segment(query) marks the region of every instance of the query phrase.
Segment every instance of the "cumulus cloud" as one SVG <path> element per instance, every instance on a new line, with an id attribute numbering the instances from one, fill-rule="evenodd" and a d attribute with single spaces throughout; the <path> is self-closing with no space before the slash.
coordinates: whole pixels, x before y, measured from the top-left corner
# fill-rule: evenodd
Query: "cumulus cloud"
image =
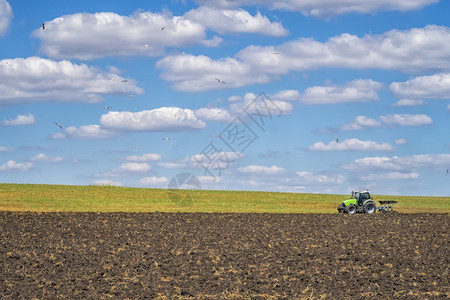
<path id="1" fill-rule="evenodd" d="M 425 114 L 394 114 L 390 115 L 380 116 L 381 121 L 387 124 L 391 125 L 414 126 L 419 126 L 428 125 L 433 123 L 432 118 Z"/>
<path id="2" fill-rule="evenodd" d="M 187 163 L 185 162 L 161 162 L 157 164 L 160 166 L 164 168 L 171 169 L 179 169 L 187 167 Z"/>
<path id="3" fill-rule="evenodd" d="M 245 110 L 247 114 L 254 114 L 256 115 L 263 114 L 271 118 L 283 115 L 292 113 L 294 107 L 289 101 L 279 100 L 275 98 L 271 99 L 267 95 L 263 94 L 257 95 L 253 93 L 247 93 L 243 96 L 235 96 L 231 97 L 232 101 L 229 107 L 230 112 L 234 115 L 243 115 Z"/>
<path id="4" fill-rule="evenodd" d="M 292 90 L 283 90 L 273 95 L 272 96 L 273 99 L 275 99 L 287 101 L 296 101 L 300 99 L 301 95 L 297 90 Z"/>
<path id="5" fill-rule="evenodd" d="M 368 118 L 368 117 L 363 115 L 361 116 L 357 116 L 352 122 L 345 124 L 340 127 L 341 130 L 360 130 L 364 129 L 368 127 L 379 127 L 381 126 L 381 122 L 375 119 Z"/>
<path id="6" fill-rule="evenodd" d="M 300 182 L 303 184 L 340 184 L 344 183 L 345 179 L 346 178 L 342 175 L 338 174 L 332 174 L 334 175 L 328 174 L 315 173 L 304 171 L 298 171 L 297 170 L 296 175 L 301 178 Z"/>
<path id="7" fill-rule="evenodd" d="M 397 139 L 393 142 L 397 145 L 404 145 L 408 144 L 407 140 L 403 138 L 398 138 L 400 139 Z"/>
<path id="8" fill-rule="evenodd" d="M 450 73 L 441 73 L 432 75 L 415 77 L 404 82 L 394 82 L 390 84 L 390 89 L 396 96 L 403 97 L 419 98 L 436 99 L 450 99 Z"/>
<path id="9" fill-rule="evenodd" d="M 364 180 L 374 181 L 375 180 L 398 180 L 413 179 L 417 179 L 421 176 L 418 172 L 387 172 L 389 173 L 374 174 L 374 173 L 367 175 L 361 176 L 361 179 Z"/>
<path id="10" fill-rule="evenodd" d="M 273 165 L 270 167 L 255 165 L 249 165 L 249 166 L 238 168 L 238 171 L 245 174 L 267 175 L 278 175 L 286 172 L 286 170 L 280 167 Z"/>
<path id="11" fill-rule="evenodd" d="M 147 177 L 141 178 L 138 182 L 139 185 L 144 186 L 159 187 L 163 186 L 167 186 L 167 185 L 169 181 L 166 177 L 157 177 L 153 176 L 151 177 Z"/>
<path id="12" fill-rule="evenodd" d="M 162 78 L 173 83 L 174 88 L 185 91 L 194 91 L 231 88 L 260 83 L 268 83 L 291 71 L 300 71 L 321 68 L 339 68 L 362 69 L 369 68 L 414 73 L 434 71 L 441 69 L 450 69 L 450 31 L 449 27 L 432 25 L 425 28 L 415 28 L 403 31 L 397 30 L 392 30 L 376 35 L 367 35 L 360 37 L 346 33 L 332 37 L 324 42 L 317 41 L 311 38 L 302 38 L 275 46 L 248 46 L 231 57 L 226 57 L 215 59 L 202 55 L 178 54 L 165 57 L 157 61 L 157 67 L 162 69 Z M 324 87 L 310 90 L 312 97 L 333 92 L 339 96 L 347 92 L 351 92 L 351 88 L 359 92 L 362 87 L 369 88 L 368 92 L 363 94 L 364 99 L 373 100 L 375 90 L 379 88 L 376 82 L 366 80 L 362 82 L 362 86 L 341 87 L 337 90 Z M 220 79 L 227 84 L 222 84 L 214 79 Z M 429 47 L 433 47 L 434 51 L 429 51 Z M 360 82 L 353 82 L 354 86 Z M 436 64 L 430 64 L 431 60 Z"/>
<path id="13" fill-rule="evenodd" d="M 233 32 L 239 32 L 256 33 L 275 36 L 283 36 L 288 34 L 287 30 L 283 28 L 282 24 L 277 22 L 272 23 L 267 17 L 263 16 L 258 12 L 254 17 L 248 12 L 242 9 L 228 10 L 227 9 L 223 10 L 210 6 L 202 6 L 186 13 L 183 17 L 196 22 L 220 34 L 223 34 Z"/>
<path id="14" fill-rule="evenodd" d="M 401 99 L 399 100 L 393 104 L 392 105 L 392 106 L 397 107 L 417 106 L 425 105 L 426 104 L 423 100 L 417 99 Z"/>
<path id="15" fill-rule="evenodd" d="M 352 170 L 356 169 L 377 170 L 407 171 L 419 168 L 432 169 L 441 169 L 450 164 L 450 154 L 425 154 L 423 155 L 416 155 L 400 157 L 398 156 L 389 157 L 385 156 L 371 157 L 365 157 L 343 165 L 344 168 Z"/>
<path id="16" fill-rule="evenodd" d="M 34 166 L 34 164 L 30 162 L 19 163 L 13 160 L 8 160 L 5 164 L 1 165 L 0 166 L 0 172 L 5 171 L 19 171 L 26 172 L 31 170 Z"/>
<path id="17" fill-rule="evenodd" d="M 202 108 L 195 110 L 195 114 L 198 118 L 209 121 L 222 122 L 228 122 L 232 120 L 234 118 L 230 115 L 229 111 L 223 108 L 211 107 L 213 108 Z"/>
<path id="18" fill-rule="evenodd" d="M 7 1 L 5 0 L 0 0 L 0 37 L 3 36 L 6 32 L 8 28 L 13 17 L 13 12 L 11 7 Z"/>
<path id="19" fill-rule="evenodd" d="M 0 83 L 0 105 L 5 104 L 17 104 L 27 102 L 38 102 L 49 101 L 66 102 L 71 101 L 93 103 L 102 101 L 102 96 L 112 94 L 140 94 L 144 91 L 137 86 L 133 80 L 121 77 L 114 73 L 105 72 L 97 68 L 83 64 L 76 64 L 66 60 L 58 61 L 36 57 L 30 57 L 28 58 L 4 59 L 0 61 L 0 76 L 2 79 Z"/>
<path id="20" fill-rule="evenodd" d="M 9 126 L 28 125 L 35 124 L 35 118 L 33 114 L 28 114 L 26 115 L 17 115 L 17 117 L 13 119 L 9 120 L 5 119 L 2 121 L 2 125 Z"/>
<path id="21" fill-rule="evenodd" d="M 132 131 L 170 131 L 197 130 L 206 127 L 206 125 L 203 121 L 199 120 L 193 111 L 189 109 L 184 109 L 176 107 L 162 107 L 155 109 L 136 112 L 120 111 L 111 111 L 101 116 L 100 123 L 102 127 L 109 130 Z"/>
<path id="22" fill-rule="evenodd" d="M 53 139 L 73 138 L 74 139 L 105 139 L 113 137 L 119 134 L 119 133 L 113 130 L 105 129 L 98 125 L 84 125 L 79 127 L 71 126 L 65 129 L 62 133 L 58 133 L 52 136 Z"/>
<path id="23" fill-rule="evenodd" d="M 157 161 L 161 159 L 161 155 L 160 154 L 152 153 L 144 153 L 146 154 L 138 155 L 132 155 L 128 156 L 125 158 L 127 161 L 138 162 L 142 162 Z"/>
<path id="24" fill-rule="evenodd" d="M 348 139 L 341 142 L 332 141 L 327 144 L 321 142 L 317 142 L 307 148 L 312 151 L 392 151 L 396 149 L 388 143 L 380 143 L 372 141 L 362 141 L 354 138 L 352 139 Z"/>
<path id="25" fill-rule="evenodd" d="M 14 151 L 14 149 L 9 147 L 1 146 L 0 147 L 0 152 L 10 152 Z"/>
<path id="26" fill-rule="evenodd" d="M 348 82 L 344 85 L 316 86 L 307 88 L 301 98 L 301 102 L 305 104 L 321 104 L 357 102 L 364 102 L 378 100 L 377 90 L 381 89 L 382 85 L 381 83 L 368 79 L 361 79 Z"/>
<path id="27" fill-rule="evenodd" d="M 86 60 L 107 56 L 126 55 L 145 55 L 149 56 L 162 55 L 165 47 L 181 47 L 198 43 L 205 40 L 205 30 L 203 26 L 180 16 L 174 16 L 149 12 L 137 12 L 130 16 L 123 16 L 110 12 L 100 12 L 95 14 L 87 13 L 80 13 L 63 16 L 46 22 L 46 30 L 36 29 L 32 34 L 41 40 L 41 51 L 54 58 L 76 58 Z"/>
<path id="28" fill-rule="evenodd" d="M 323 17 L 329 17 L 349 13 L 357 13 L 362 14 L 371 13 L 382 10 L 391 11 L 405 11 L 421 9 L 425 6 L 438 2 L 440 0 L 416 0 L 412 1 L 408 0 L 393 1 L 385 0 L 350 0 L 346 1 L 324 0 L 305 1 L 301 0 L 282 0 L 278 1 L 264 0 L 196 0 L 197 3 L 207 5 L 224 8 L 234 8 L 246 5 L 261 5 L 266 6 L 271 9 L 280 10 L 298 11 L 306 16 Z"/>
<path id="29" fill-rule="evenodd" d="M 149 172 L 152 168 L 149 164 L 145 163 L 129 162 L 123 164 L 117 168 L 111 170 L 104 173 L 98 174 L 97 175 L 97 176 L 102 177 L 113 177 L 126 175 L 133 174 L 137 174 Z"/>
<path id="30" fill-rule="evenodd" d="M 112 186 L 121 187 L 124 185 L 121 182 L 113 181 L 105 179 L 103 179 L 99 180 L 93 181 L 92 185 L 97 186 Z"/>
<path id="31" fill-rule="evenodd" d="M 57 156 L 50 157 L 43 153 L 41 153 L 29 159 L 29 161 L 35 162 L 52 163 L 56 163 L 61 162 L 65 159 L 61 158 L 63 157 Z"/>

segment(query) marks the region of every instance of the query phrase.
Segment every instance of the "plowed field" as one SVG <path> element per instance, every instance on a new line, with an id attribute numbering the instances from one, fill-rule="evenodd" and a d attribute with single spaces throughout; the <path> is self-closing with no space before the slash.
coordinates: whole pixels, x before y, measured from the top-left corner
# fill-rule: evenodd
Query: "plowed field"
<path id="1" fill-rule="evenodd" d="M 333 214 L 236 214 L 174 213 L 25 213 L 0 212 L 0 299 L 49 299 L 66 298 L 89 299 L 151 299 L 156 298 L 179 299 L 321 299 L 401 298 L 414 299 L 449 298 L 449 216 L 445 214 L 397 214 L 391 213 L 353 216 Z"/>

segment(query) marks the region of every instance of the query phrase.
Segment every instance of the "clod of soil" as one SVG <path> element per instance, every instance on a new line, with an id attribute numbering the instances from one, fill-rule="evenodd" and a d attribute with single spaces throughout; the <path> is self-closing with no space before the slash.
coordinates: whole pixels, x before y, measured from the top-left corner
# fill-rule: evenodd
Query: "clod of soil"
<path id="1" fill-rule="evenodd" d="M 0 212 L 0 298 L 5 299 L 51 299 L 64 298 L 97 299 L 123 298 L 138 299 L 243 299 L 340 299 L 383 298 L 432 299 L 449 297 L 449 216 L 436 214 L 384 214 L 351 216 L 334 214 L 224 214 L 178 213 L 25 213 Z"/>

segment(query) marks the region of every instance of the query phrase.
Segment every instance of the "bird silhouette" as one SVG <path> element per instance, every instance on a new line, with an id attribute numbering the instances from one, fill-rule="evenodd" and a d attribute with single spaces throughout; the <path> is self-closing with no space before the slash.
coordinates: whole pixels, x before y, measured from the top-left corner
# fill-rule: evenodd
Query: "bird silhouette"
<path id="1" fill-rule="evenodd" d="M 107 110 L 111 109 L 113 107 L 109 106 L 105 106 L 104 109 Z"/>
<path id="2" fill-rule="evenodd" d="M 63 129 L 63 128 L 59 123 L 55 122 L 52 122 L 61 129 Z"/>
<path id="3" fill-rule="evenodd" d="M 220 83 L 225 84 L 227 84 L 225 82 L 218 78 L 215 79 Z"/>
<path id="4" fill-rule="evenodd" d="M 336 142 L 337 143 L 339 143 L 339 139 L 337 137 Z"/>
<path id="5" fill-rule="evenodd" d="M 45 23 L 42 23 L 41 28 L 42 26 L 42 30 L 45 30 Z"/>
<path id="6" fill-rule="evenodd" d="M 161 30 L 163 30 L 167 27 L 162 27 Z"/>

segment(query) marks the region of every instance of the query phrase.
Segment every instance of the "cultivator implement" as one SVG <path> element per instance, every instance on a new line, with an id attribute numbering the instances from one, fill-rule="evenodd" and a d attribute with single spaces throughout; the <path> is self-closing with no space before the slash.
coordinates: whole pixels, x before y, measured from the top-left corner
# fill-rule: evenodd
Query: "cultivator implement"
<path id="1" fill-rule="evenodd" d="M 377 202 L 379 202 L 381 206 L 378 206 L 376 207 L 377 211 L 383 212 L 388 211 L 393 211 L 393 205 L 399 202 L 392 200 L 380 200 Z"/>

